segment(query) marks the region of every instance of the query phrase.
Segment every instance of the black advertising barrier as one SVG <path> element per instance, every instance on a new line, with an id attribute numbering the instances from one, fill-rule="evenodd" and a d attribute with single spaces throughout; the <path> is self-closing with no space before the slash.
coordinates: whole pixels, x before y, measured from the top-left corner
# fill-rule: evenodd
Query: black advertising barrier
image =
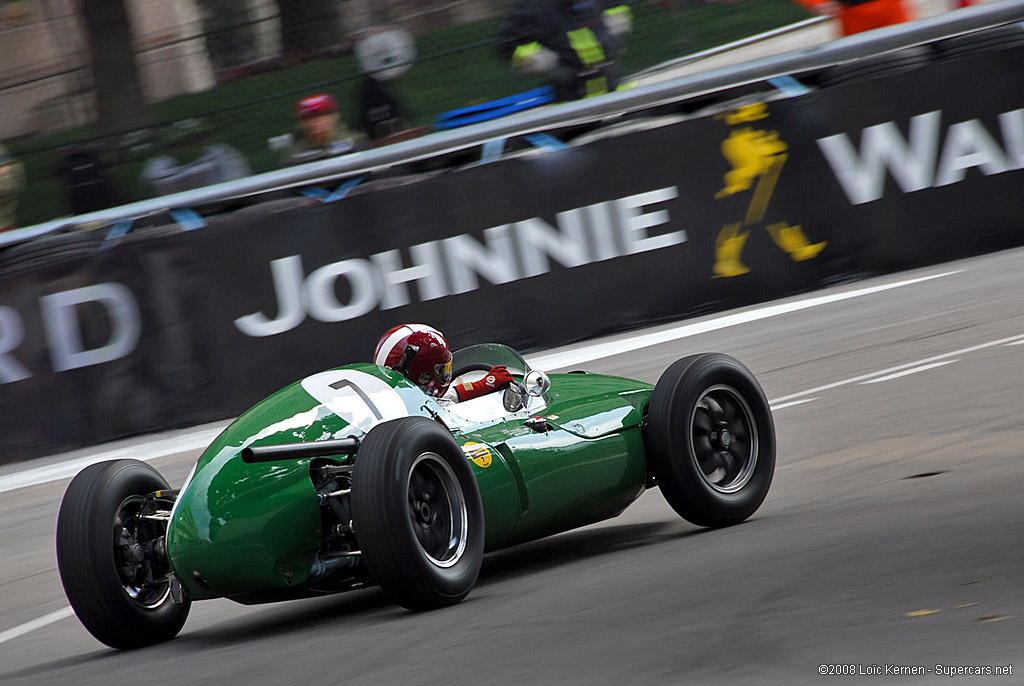
<path id="1" fill-rule="evenodd" d="M 753 99 L 710 115 L 554 151 L 498 160 L 398 187 L 357 194 L 335 203 L 270 214 L 242 214 L 200 230 L 132 242 L 21 275 L 0 275 L 0 411 L 4 449 L 0 462 L 145 431 L 232 415 L 286 383 L 323 368 L 369 359 L 380 333 L 400 322 L 428 322 L 445 331 L 454 347 L 496 339 L 527 349 L 548 347 L 648 324 L 767 300 L 855 277 L 926 264 L 1020 244 L 1024 155 L 1024 53 L 1018 49 L 947 60 L 914 71 L 760 103 Z"/>
<path id="2" fill-rule="evenodd" d="M 198 313 L 203 289 L 192 266 L 190 246 L 178 236 L 142 242 L 128 242 L 87 257 L 77 257 L 0 279 L 0 412 L 3 445 L 0 462 L 62 448 L 90 445 L 134 432 L 190 424 L 223 416 L 205 378 L 210 353 Z"/>
<path id="3" fill-rule="evenodd" d="M 947 59 L 905 74 L 847 84 L 778 105 L 786 117 L 783 126 L 802 155 L 793 154 L 794 174 L 781 182 L 777 199 L 783 206 L 818 206 L 821 221 L 830 223 L 837 259 L 847 258 L 874 272 L 931 264 L 1024 244 L 1024 195 L 1020 194 L 1024 162 L 1024 49 L 1018 48 Z"/>

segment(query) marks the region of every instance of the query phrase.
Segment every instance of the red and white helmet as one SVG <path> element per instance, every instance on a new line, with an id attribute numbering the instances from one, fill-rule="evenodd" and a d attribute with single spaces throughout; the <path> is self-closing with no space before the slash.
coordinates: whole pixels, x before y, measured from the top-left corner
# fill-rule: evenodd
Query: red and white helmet
<path id="1" fill-rule="evenodd" d="M 295 118 L 300 119 L 338 111 L 338 106 L 337 102 L 331 95 L 325 94 L 318 94 L 304 97 L 297 102 L 295 108 Z"/>
<path id="2" fill-rule="evenodd" d="M 434 328 L 421 324 L 403 324 L 387 331 L 377 344 L 374 359 L 375 364 L 388 367 L 401 373 L 422 388 L 429 396 L 440 397 L 447 391 L 452 379 L 452 355 L 444 336 Z"/>

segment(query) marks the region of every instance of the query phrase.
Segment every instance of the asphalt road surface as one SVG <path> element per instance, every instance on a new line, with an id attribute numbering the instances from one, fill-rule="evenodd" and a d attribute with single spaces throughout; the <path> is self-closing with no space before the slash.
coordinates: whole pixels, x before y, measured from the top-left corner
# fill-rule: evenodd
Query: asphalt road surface
<path id="1" fill-rule="evenodd" d="M 68 612 L 55 565 L 54 530 L 59 502 L 68 481 L 59 464 L 84 453 L 0 468 L 0 684 L 618 684 L 1024 683 L 1024 304 L 1024 251 L 1014 251 L 848 285 L 742 311 L 668 325 L 542 356 L 547 363 L 588 358 L 575 366 L 653 381 L 675 358 L 711 349 L 736 355 L 755 372 L 773 403 L 779 450 L 775 481 L 764 505 L 748 522 L 725 530 L 700 530 L 677 517 L 653 489 L 617 519 L 488 556 L 477 586 L 465 602 L 449 609 L 414 615 L 373 589 L 319 599 L 248 608 L 221 600 L 196 603 L 182 633 L 173 642 L 134 652 L 118 653 L 96 642 Z M 180 433 L 123 444 L 126 451 L 148 458 L 178 486 L 213 428 Z M 1011 667 L 1013 676 L 945 676 L 946 668 Z M 923 674 L 893 675 L 894 668 Z"/>

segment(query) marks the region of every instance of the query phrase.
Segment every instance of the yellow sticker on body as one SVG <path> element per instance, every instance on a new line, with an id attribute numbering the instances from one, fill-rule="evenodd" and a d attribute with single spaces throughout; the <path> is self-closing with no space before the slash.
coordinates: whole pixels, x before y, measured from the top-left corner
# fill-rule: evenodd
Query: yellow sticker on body
<path id="1" fill-rule="evenodd" d="M 492 455 L 489 447 L 481 443 L 473 442 L 467 442 L 461 448 L 474 463 L 483 468 L 489 467 L 492 463 Z"/>

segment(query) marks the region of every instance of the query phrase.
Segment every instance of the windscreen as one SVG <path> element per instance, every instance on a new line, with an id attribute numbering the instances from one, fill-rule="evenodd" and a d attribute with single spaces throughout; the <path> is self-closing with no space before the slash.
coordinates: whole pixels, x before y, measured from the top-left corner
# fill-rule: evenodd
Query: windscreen
<path id="1" fill-rule="evenodd" d="M 503 344 L 495 343 L 484 343 L 463 348 L 453 353 L 453 371 L 456 372 L 474 364 L 494 366 L 505 365 L 512 374 L 521 376 L 526 374 L 531 368 L 517 351 Z"/>

